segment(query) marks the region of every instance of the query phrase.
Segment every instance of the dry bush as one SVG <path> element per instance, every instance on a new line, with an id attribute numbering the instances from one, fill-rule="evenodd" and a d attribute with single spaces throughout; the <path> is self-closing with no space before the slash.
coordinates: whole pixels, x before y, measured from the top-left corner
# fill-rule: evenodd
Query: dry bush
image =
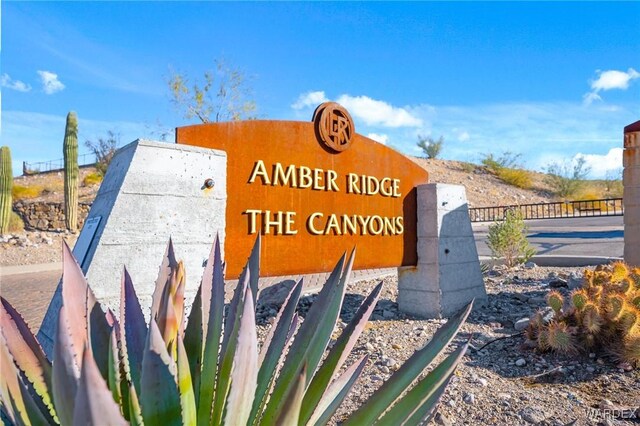
<path id="1" fill-rule="evenodd" d="M 527 170 L 516 168 L 501 168 L 497 170 L 497 177 L 507 184 L 518 187 L 518 188 L 529 189 L 532 187 L 532 179 L 531 174 Z"/>
<path id="2" fill-rule="evenodd" d="M 103 177 L 100 173 L 96 172 L 87 175 L 83 178 L 82 183 L 83 186 L 90 186 L 102 183 Z"/>
<path id="3" fill-rule="evenodd" d="M 9 233 L 19 233 L 23 231 L 24 231 L 24 223 L 22 219 L 17 213 L 12 211 L 10 217 L 9 226 L 9 230 L 8 228 Z"/>
<path id="4" fill-rule="evenodd" d="M 40 185 L 35 185 L 23 186 L 14 184 L 12 187 L 12 197 L 15 201 L 19 200 L 35 198 L 41 195 L 45 188 Z"/>

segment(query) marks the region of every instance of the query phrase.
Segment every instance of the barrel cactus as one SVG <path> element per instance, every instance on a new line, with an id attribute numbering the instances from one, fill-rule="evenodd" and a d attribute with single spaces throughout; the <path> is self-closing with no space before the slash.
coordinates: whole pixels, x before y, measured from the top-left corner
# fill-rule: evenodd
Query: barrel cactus
<path id="1" fill-rule="evenodd" d="M 72 232 L 76 232 L 78 225 L 78 195 L 79 177 L 78 154 L 78 141 L 77 137 L 78 129 L 76 112 L 70 112 L 67 117 L 64 142 L 63 146 L 64 160 L 64 184 L 65 206 L 65 224 L 67 229 Z"/>
<path id="2" fill-rule="evenodd" d="M 0 235 L 8 234 L 12 208 L 12 186 L 13 180 L 12 171 L 11 154 L 9 146 L 4 146 L 0 148 Z"/>
<path id="3" fill-rule="evenodd" d="M 216 425 L 266 426 L 271 425 L 324 425 L 330 421 L 367 364 L 368 354 L 355 359 L 349 356 L 363 331 L 381 293 L 382 282 L 366 297 L 353 317 L 330 347 L 330 342 L 340 314 L 355 253 L 341 258 L 303 320 L 296 311 L 302 290 L 302 280 L 291 289 L 262 345 L 258 344 L 255 303 L 258 287 L 260 243 L 258 239 L 229 304 L 225 307 L 224 266 L 218 239 L 214 244 L 187 321 L 185 317 L 185 272 L 183 263 L 177 261 L 170 241 L 161 267 L 152 301 L 150 318 L 147 323 L 130 277 L 125 268 L 122 275 L 119 313 L 103 312 L 67 245 L 63 246 L 62 306 L 58 314 L 52 364 L 20 315 L 5 299 L 0 297 L 0 409 L 7 424 Z M 471 310 L 471 303 L 439 329 L 425 346 L 419 349 L 345 421 L 343 425 L 396 424 L 418 424 L 434 415 L 437 403 L 468 346 L 467 341 L 434 362 L 454 338 Z M 434 369 L 422 374 L 433 363 Z"/>

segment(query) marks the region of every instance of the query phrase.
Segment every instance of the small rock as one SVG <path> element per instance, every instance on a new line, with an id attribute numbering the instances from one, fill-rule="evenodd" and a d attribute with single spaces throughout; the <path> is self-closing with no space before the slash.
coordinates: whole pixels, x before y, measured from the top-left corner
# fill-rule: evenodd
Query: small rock
<path id="1" fill-rule="evenodd" d="M 507 400 L 511 399 L 511 395 L 507 393 L 498 393 L 497 396 L 498 398 L 503 400 Z"/>
<path id="2" fill-rule="evenodd" d="M 370 377 L 372 381 L 383 381 L 383 378 L 379 376 L 374 374 L 375 375 L 371 375 Z"/>
<path id="3" fill-rule="evenodd" d="M 375 351 L 374 350 L 375 348 L 374 347 L 371 343 L 367 342 L 365 345 L 366 350 L 369 352 Z"/>
<path id="4" fill-rule="evenodd" d="M 533 262 L 527 262 L 524 264 L 524 268 L 527 269 L 533 269 L 537 267 L 537 266 L 538 265 Z"/>
<path id="5" fill-rule="evenodd" d="M 449 399 L 446 404 L 450 407 L 453 408 L 457 405 L 456 404 L 455 400 L 451 399 Z"/>
<path id="6" fill-rule="evenodd" d="M 529 318 L 522 318 L 517 321 L 516 321 L 514 325 L 514 329 L 517 331 L 522 331 L 528 327 L 529 323 Z"/>
<path id="7" fill-rule="evenodd" d="M 521 410 L 517 413 L 522 417 L 522 419 L 529 423 L 534 424 L 539 424 L 545 420 L 544 414 L 538 409 L 530 407 L 527 407 Z"/>
<path id="8" fill-rule="evenodd" d="M 389 374 L 390 372 L 389 368 L 387 366 L 383 365 L 381 366 L 379 366 L 379 370 L 383 373 L 385 374 Z"/>
<path id="9" fill-rule="evenodd" d="M 523 358 L 518 358 L 520 359 L 516 360 L 515 365 L 519 367 L 522 367 L 526 365 L 526 360 Z"/>
<path id="10" fill-rule="evenodd" d="M 523 293 L 515 293 L 514 296 L 517 299 L 523 302 L 527 302 L 530 298 L 529 296 Z"/>
<path id="11" fill-rule="evenodd" d="M 583 278 L 574 272 L 573 272 L 569 275 L 568 280 L 568 288 L 572 290 L 578 288 L 582 286 Z"/>
<path id="12" fill-rule="evenodd" d="M 555 278 L 549 282 L 549 287 L 554 288 L 566 288 L 568 287 L 568 283 L 567 280 L 560 278 Z"/>
<path id="13" fill-rule="evenodd" d="M 475 395 L 472 393 L 465 393 L 463 397 L 463 401 L 468 404 L 471 405 L 475 403 Z"/>
<path id="14" fill-rule="evenodd" d="M 397 350 L 402 349 L 402 346 L 398 344 L 395 343 L 391 345 L 392 348 Z"/>
<path id="15" fill-rule="evenodd" d="M 435 424 L 442 426 L 451 426 L 452 422 L 443 414 L 441 412 L 437 412 L 435 416 L 434 415 L 434 420 Z"/>
<path id="16" fill-rule="evenodd" d="M 480 379 L 477 379 L 476 383 L 480 384 L 483 388 L 484 387 L 488 386 L 488 382 L 487 379 L 483 378 L 478 378 Z"/>
<path id="17" fill-rule="evenodd" d="M 594 373 L 595 372 L 595 368 L 594 367 L 588 366 L 587 368 L 586 366 L 586 371 L 590 373 Z"/>

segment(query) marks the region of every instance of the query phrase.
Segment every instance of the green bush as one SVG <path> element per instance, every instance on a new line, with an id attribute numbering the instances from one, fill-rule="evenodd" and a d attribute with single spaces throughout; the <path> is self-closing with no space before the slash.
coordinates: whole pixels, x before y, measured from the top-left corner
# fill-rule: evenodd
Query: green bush
<path id="1" fill-rule="evenodd" d="M 557 163 L 553 163 L 547 167 L 547 175 L 544 180 L 546 184 L 550 186 L 553 192 L 559 197 L 566 199 L 575 198 L 579 191 L 584 187 L 586 178 L 590 172 L 590 168 L 586 164 L 586 160 L 582 157 L 578 157 L 575 161 L 571 162 Z"/>
<path id="2" fill-rule="evenodd" d="M 517 168 L 522 168 L 518 166 L 518 161 L 522 154 L 516 154 L 506 151 L 499 157 L 495 156 L 491 153 L 485 155 L 481 162 L 490 172 L 497 174 L 501 169 L 508 168 L 514 169 Z"/>
<path id="3" fill-rule="evenodd" d="M 526 262 L 536 253 L 535 249 L 531 246 L 526 238 L 528 228 L 525 224 L 520 210 L 506 210 L 504 221 L 497 221 L 489 226 L 487 244 L 491 251 L 494 258 L 503 258 L 506 265 L 510 268 L 518 264 Z"/>
<path id="4" fill-rule="evenodd" d="M 82 182 L 83 186 L 90 186 L 98 184 L 102 182 L 103 178 L 103 174 L 98 172 L 94 172 L 89 174 L 84 177 Z"/>
<path id="5" fill-rule="evenodd" d="M 22 219 L 16 212 L 12 211 L 10 215 L 8 231 L 10 233 L 19 233 L 23 231 L 24 231 L 24 222 Z"/>
<path id="6" fill-rule="evenodd" d="M 417 142 L 417 146 L 422 149 L 427 158 L 432 159 L 438 158 L 441 152 L 444 141 L 443 137 L 441 135 L 437 141 L 430 137 L 418 136 L 419 141 Z"/>
<path id="7" fill-rule="evenodd" d="M 515 168 L 500 168 L 497 172 L 497 177 L 501 180 L 507 184 L 520 188 L 527 189 L 531 188 L 532 184 L 532 179 L 531 174 L 527 170 Z"/>

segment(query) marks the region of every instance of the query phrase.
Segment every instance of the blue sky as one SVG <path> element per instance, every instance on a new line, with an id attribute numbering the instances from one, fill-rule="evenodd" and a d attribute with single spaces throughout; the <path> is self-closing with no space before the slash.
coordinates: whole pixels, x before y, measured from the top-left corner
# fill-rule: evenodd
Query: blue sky
<path id="1" fill-rule="evenodd" d="M 357 130 L 412 156 L 419 154 L 415 145 L 418 135 L 444 136 L 443 158 L 478 162 L 484 153 L 519 153 L 525 166 L 538 170 L 553 162 L 584 155 L 592 167 L 595 178 L 621 166 L 622 128 L 640 117 L 640 3 L 519 2 L 469 3 L 304 3 L 34 2 L 4 2 L 2 6 L 2 118 L 2 144 L 11 146 L 16 173 L 23 163 L 61 158 L 65 116 L 70 109 L 78 112 L 81 141 L 106 135 L 109 129 L 120 133 L 122 144 L 139 137 L 157 138 L 164 130 L 190 123 L 170 103 L 166 82 L 172 68 L 196 79 L 214 66 L 214 59 L 224 58 L 250 75 L 259 118 L 309 120 L 316 105 L 327 98 L 344 104 L 354 117 Z"/>

